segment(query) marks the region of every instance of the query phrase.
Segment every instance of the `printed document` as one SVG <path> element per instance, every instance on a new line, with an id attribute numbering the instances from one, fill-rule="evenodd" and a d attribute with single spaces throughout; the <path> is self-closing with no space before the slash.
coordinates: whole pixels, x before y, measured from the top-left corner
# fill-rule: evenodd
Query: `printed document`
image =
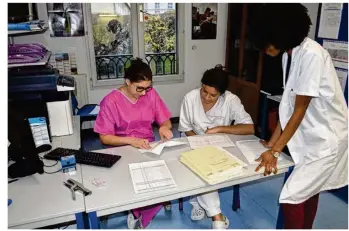
<path id="1" fill-rule="evenodd" d="M 186 142 L 174 141 L 167 141 L 165 142 L 159 142 L 151 143 L 150 145 L 151 149 L 147 150 L 148 149 L 140 149 L 138 150 L 142 153 L 152 153 L 158 155 L 160 155 L 165 147 L 173 147 L 181 145 L 187 144 Z"/>
<path id="2" fill-rule="evenodd" d="M 205 135 L 203 136 L 192 136 L 188 137 L 188 141 L 192 149 L 196 149 L 205 146 L 215 146 L 224 148 L 229 147 L 234 147 L 235 145 L 227 135 Z"/>
<path id="3" fill-rule="evenodd" d="M 236 145 L 240 150 L 246 158 L 250 164 L 255 164 L 258 162 L 254 161 L 259 158 L 261 154 L 269 149 L 264 147 L 263 144 L 261 144 L 259 140 L 242 140 L 236 142 Z M 282 160 L 282 158 L 281 154 L 279 158 L 278 156 L 278 160 Z"/>
<path id="4" fill-rule="evenodd" d="M 145 193 L 155 191 L 168 189 L 177 187 L 177 186 L 164 160 L 157 161 L 152 161 L 148 162 L 138 163 L 129 164 L 129 168 L 132 180 L 135 193 Z"/>
<path id="5" fill-rule="evenodd" d="M 184 164 L 208 183 L 212 185 L 218 183 L 228 180 L 234 177 L 238 174 L 242 172 L 244 167 L 248 166 L 233 155 L 227 151 L 220 147 L 210 146 L 204 146 L 206 147 L 199 148 L 192 151 L 186 152 L 181 154 L 180 161 Z"/>

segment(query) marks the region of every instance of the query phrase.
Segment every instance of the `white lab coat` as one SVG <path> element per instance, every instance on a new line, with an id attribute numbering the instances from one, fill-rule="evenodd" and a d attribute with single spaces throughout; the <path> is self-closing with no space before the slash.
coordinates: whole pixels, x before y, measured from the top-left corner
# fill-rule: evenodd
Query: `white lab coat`
<path id="1" fill-rule="evenodd" d="M 303 202 L 321 191 L 339 188 L 348 184 L 348 169 L 347 165 L 348 157 L 348 128 L 347 124 L 348 116 L 347 107 L 339 81 L 330 56 L 326 50 L 313 40 L 306 38 L 301 45 L 292 50 L 292 59 L 287 84 L 285 84 L 285 72 L 287 64 L 287 53 L 284 54 L 282 62 L 284 73 L 283 79 L 284 83 L 284 91 L 279 108 L 279 113 L 281 128 L 284 129 L 294 111 L 295 101 L 296 95 L 303 95 L 313 97 L 304 117 L 295 133 L 287 144 L 295 164 L 294 170 L 283 187 L 280 197 L 280 203 L 298 204 Z"/>
<path id="2" fill-rule="evenodd" d="M 249 114 L 244 109 L 239 98 L 235 95 L 227 91 L 219 97 L 215 105 L 210 110 L 205 113 L 200 96 L 200 89 L 195 89 L 186 94 L 181 105 L 179 126 L 178 130 L 182 132 L 194 131 L 197 135 L 205 134 L 205 131 L 209 128 L 213 128 L 219 126 L 227 126 L 232 124 L 232 121 L 235 121 L 235 124 L 254 124 Z M 206 214 L 210 217 L 221 213 L 219 196 L 218 191 L 213 191 L 211 192 L 205 193 L 191 199 L 191 203 L 197 201 L 206 212 Z"/>
<path id="3" fill-rule="evenodd" d="M 226 126 L 231 125 L 232 121 L 235 121 L 235 124 L 254 124 L 249 114 L 245 111 L 243 106 L 239 98 L 235 95 L 228 91 L 227 91 L 219 97 L 216 103 L 210 110 L 205 113 L 201 100 L 200 95 L 200 87 L 199 89 L 195 89 L 186 94 L 184 98 L 181 106 L 180 115 L 180 121 L 178 130 L 182 132 L 194 131 L 197 135 L 205 134 L 205 131 L 209 128 L 213 128 L 219 126 Z"/>

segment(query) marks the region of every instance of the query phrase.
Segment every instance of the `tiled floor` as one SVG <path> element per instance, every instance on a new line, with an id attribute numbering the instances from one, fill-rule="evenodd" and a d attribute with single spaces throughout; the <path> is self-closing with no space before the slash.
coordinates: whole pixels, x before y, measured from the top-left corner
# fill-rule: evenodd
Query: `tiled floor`
<path id="1" fill-rule="evenodd" d="M 230 220 L 230 229 L 275 229 L 278 207 L 278 197 L 282 187 L 283 180 L 283 176 L 277 176 L 264 180 L 257 181 L 250 183 L 241 185 L 240 197 L 241 201 L 241 209 L 235 212 L 231 210 L 233 189 L 231 188 L 220 190 L 221 208 L 223 212 Z M 348 229 L 348 204 L 333 194 L 328 192 L 323 192 L 320 196 L 319 206 L 313 229 Z M 184 205 L 184 209 L 181 213 L 178 209 L 178 201 L 173 201 L 172 212 L 165 212 L 163 208 L 155 217 L 146 229 L 209 229 L 211 226 L 211 221 L 207 217 L 200 221 L 191 221 L 190 217 L 191 207 L 188 201 L 189 198 L 185 198 Z M 114 229 L 126 229 L 126 213 L 120 213 L 109 216 L 106 222 L 101 223 L 101 228 Z M 98 141 L 90 136 L 84 138 L 86 149 L 98 149 Z M 67 229 L 75 228 L 77 226 L 71 226 Z M 178 132 L 174 136 L 179 137 Z"/>

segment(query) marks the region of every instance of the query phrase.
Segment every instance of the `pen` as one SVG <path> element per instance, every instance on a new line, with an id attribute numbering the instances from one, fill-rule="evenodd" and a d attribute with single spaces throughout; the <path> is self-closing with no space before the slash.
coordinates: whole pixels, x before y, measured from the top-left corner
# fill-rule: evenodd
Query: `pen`
<path id="1" fill-rule="evenodd" d="M 18 181 L 18 179 L 14 179 L 9 181 L 8 180 L 8 184 L 9 184 L 13 182 Z"/>

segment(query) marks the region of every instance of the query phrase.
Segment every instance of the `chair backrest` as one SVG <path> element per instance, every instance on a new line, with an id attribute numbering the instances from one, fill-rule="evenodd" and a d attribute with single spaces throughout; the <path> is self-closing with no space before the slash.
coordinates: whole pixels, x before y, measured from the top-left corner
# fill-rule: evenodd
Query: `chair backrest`
<path id="1" fill-rule="evenodd" d="M 74 93 L 75 92 L 71 92 L 71 96 L 72 106 L 73 115 L 76 115 L 78 108 L 78 102 L 76 97 Z"/>

